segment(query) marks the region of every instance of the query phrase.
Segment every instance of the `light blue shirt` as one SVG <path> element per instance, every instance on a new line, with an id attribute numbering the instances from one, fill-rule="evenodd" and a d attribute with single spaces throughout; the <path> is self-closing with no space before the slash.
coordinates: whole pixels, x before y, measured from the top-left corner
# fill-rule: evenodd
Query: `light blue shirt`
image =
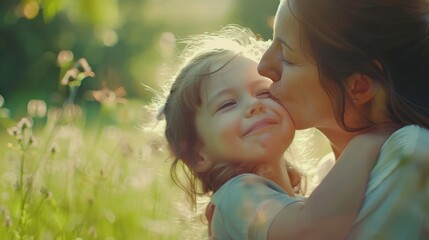
<path id="1" fill-rule="evenodd" d="M 348 239 L 377 239 L 400 240 L 429 239 L 429 218 L 427 218 L 429 211 L 429 130 L 414 125 L 404 127 L 392 134 L 382 147 L 378 161 L 371 172 L 363 204 L 360 210 L 356 221 Z M 428 220 L 425 225 L 426 218 Z"/>
<path id="2" fill-rule="evenodd" d="M 267 179 L 254 174 L 242 174 L 230 180 L 221 187 L 211 198 L 211 203 L 215 205 L 215 208 L 211 226 L 213 234 L 217 240 L 225 240 L 234 239 L 238 240 L 255 239 L 266 239 L 269 227 L 272 221 L 285 206 L 303 199 L 302 197 L 293 198 L 288 196 L 286 192 L 279 186 L 273 182 Z"/>

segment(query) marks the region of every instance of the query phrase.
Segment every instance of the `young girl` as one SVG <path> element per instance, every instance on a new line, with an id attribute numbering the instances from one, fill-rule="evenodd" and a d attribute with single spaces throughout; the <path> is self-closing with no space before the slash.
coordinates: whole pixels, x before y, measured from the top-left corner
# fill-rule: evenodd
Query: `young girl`
<path id="1" fill-rule="evenodd" d="M 257 73 L 257 62 L 265 46 L 264 42 L 258 40 L 249 30 L 230 26 L 219 32 L 197 36 L 188 45 L 184 52 L 187 59 L 175 77 L 162 112 L 165 116 L 166 124 L 165 135 L 174 158 L 172 169 L 173 179 L 188 193 L 194 205 L 198 195 L 207 195 L 212 197 L 206 213 L 209 221 L 209 234 L 215 239 L 268 239 L 275 218 L 280 214 L 287 215 L 287 224 L 283 221 L 281 226 L 286 232 L 281 238 L 312 237 L 312 233 L 331 219 L 341 216 L 347 221 L 353 221 L 361 202 L 369 172 L 373 165 L 386 134 L 389 130 L 374 131 L 369 142 L 364 134 L 352 141 L 353 146 L 359 145 L 360 150 L 359 154 L 345 150 L 344 160 L 338 163 L 316 191 L 307 199 L 294 194 L 288 176 L 283 154 L 292 142 L 295 130 L 294 124 L 286 110 L 272 98 L 269 92 L 271 81 Z M 181 183 L 176 171 L 180 163 L 184 163 L 187 183 Z M 307 228 L 309 221 L 315 224 Z M 334 192 L 337 198 L 330 199 Z"/>

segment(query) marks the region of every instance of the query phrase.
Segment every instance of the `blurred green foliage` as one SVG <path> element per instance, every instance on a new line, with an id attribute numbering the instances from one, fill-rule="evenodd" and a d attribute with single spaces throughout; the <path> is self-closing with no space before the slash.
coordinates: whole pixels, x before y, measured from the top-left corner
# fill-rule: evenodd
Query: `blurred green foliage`
<path id="1" fill-rule="evenodd" d="M 25 114 L 17 109 L 24 109 L 27 102 L 34 98 L 43 99 L 50 104 L 61 104 L 63 100 L 52 94 L 61 91 L 60 83 L 60 69 L 55 61 L 60 50 L 70 50 L 76 59 L 83 57 L 87 59 L 96 74 L 96 78 L 83 82 L 78 94 L 78 101 L 85 100 L 85 92 L 106 87 L 110 89 L 124 88 L 128 97 L 140 99 L 147 102 L 154 95 L 143 86 L 144 84 L 158 90 L 158 83 L 163 77 L 162 63 L 168 60 L 169 55 L 165 53 L 165 48 L 171 48 L 168 35 L 179 39 L 191 34 L 217 30 L 230 23 L 234 23 L 249 27 L 266 39 L 271 37 L 272 31 L 269 24 L 278 4 L 278 0 L 94 0 L 1 0 L 0 8 L 0 93 L 5 99 L 5 107 L 17 110 L 11 112 L 16 118 Z"/>
<path id="2" fill-rule="evenodd" d="M 145 106 L 154 95 L 145 85 L 156 90 L 166 77 L 171 59 L 180 49 L 176 40 L 192 34 L 218 30 L 223 26 L 233 23 L 249 27 L 266 39 L 271 37 L 270 23 L 279 0 L 14 0 L 1 0 L 0 8 L 0 170 L 0 239 L 7 239 L 191 239 L 205 239 L 207 226 L 200 221 L 200 216 L 190 210 L 180 189 L 172 185 L 168 172 L 170 164 L 162 135 L 162 122 L 154 127 L 154 112 Z"/>

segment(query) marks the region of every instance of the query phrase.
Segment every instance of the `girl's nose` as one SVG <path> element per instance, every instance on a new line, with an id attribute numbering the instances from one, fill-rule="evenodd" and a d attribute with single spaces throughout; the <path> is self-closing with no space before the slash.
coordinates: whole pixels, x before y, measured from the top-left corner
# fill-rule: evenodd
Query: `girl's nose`
<path id="1" fill-rule="evenodd" d="M 255 99 L 249 106 L 249 107 L 246 113 L 246 117 L 251 117 L 262 112 L 265 112 L 265 106 L 259 99 Z"/>

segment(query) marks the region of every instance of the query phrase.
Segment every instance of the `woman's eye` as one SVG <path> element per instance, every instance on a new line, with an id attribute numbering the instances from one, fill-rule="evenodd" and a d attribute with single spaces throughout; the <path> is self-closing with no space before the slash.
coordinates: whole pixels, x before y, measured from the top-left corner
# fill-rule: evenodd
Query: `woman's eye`
<path id="1" fill-rule="evenodd" d="M 287 65 L 294 65 L 294 63 L 289 60 L 288 55 L 287 53 L 283 52 L 282 57 L 282 62 L 286 64 Z"/>
<path id="2" fill-rule="evenodd" d="M 268 89 L 259 93 L 258 94 L 257 96 L 261 98 L 270 98 L 271 96 L 271 94 Z"/>
<path id="3" fill-rule="evenodd" d="M 282 61 L 284 64 L 289 65 L 295 65 L 293 63 L 289 61 L 285 58 L 283 58 Z"/>
<path id="4" fill-rule="evenodd" d="M 235 105 L 236 102 L 231 100 L 229 101 L 227 101 L 221 104 L 218 109 L 217 111 L 219 111 L 225 109 L 234 105 Z"/>

